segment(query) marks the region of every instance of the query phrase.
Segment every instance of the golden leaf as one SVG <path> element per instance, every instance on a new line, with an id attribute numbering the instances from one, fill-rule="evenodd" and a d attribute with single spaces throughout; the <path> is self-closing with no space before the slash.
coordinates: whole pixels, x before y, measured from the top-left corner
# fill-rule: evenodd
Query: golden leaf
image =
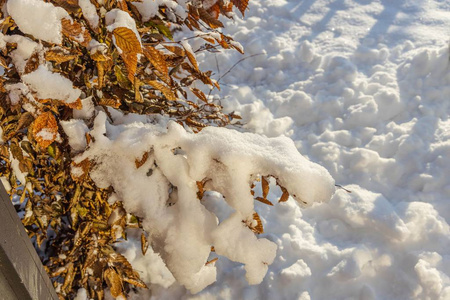
<path id="1" fill-rule="evenodd" d="M 211 260 L 206 262 L 205 265 L 205 266 L 216 262 L 218 259 L 219 258 L 215 258 Z"/>
<path id="2" fill-rule="evenodd" d="M 259 234 L 264 233 L 263 226 L 260 218 L 258 214 L 256 213 L 257 212 L 253 213 L 253 219 L 250 221 L 241 221 L 246 224 L 249 229 L 253 231 L 255 234 Z M 255 222 L 253 221 L 256 221 L 256 224 L 254 224 Z"/>
<path id="3" fill-rule="evenodd" d="M 103 87 L 104 82 L 105 68 L 105 61 L 98 61 L 96 64 L 97 68 L 97 72 L 98 80 L 97 85 L 98 89 L 102 89 Z"/>
<path id="4" fill-rule="evenodd" d="M 137 169 L 141 167 L 143 165 L 144 165 L 147 160 L 149 156 L 149 152 L 145 152 L 140 160 L 136 159 L 135 162 L 136 167 Z"/>
<path id="5" fill-rule="evenodd" d="M 86 180 L 88 178 L 91 165 L 91 161 L 87 158 L 82 161 L 78 163 L 72 162 L 72 170 L 71 175 L 72 179 L 76 182 L 82 182 Z"/>
<path id="6" fill-rule="evenodd" d="M 120 297 L 118 296 L 123 296 L 122 283 L 122 281 L 120 277 L 117 273 L 116 271 L 111 268 L 109 268 L 104 271 L 104 277 L 107 284 L 110 289 L 111 295 L 115 298 Z"/>
<path id="7" fill-rule="evenodd" d="M 148 289 L 147 285 L 141 280 L 137 278 L 132 278 L 124 277 L 121 279 L 126 282 L 136 286 L 142 288 Z"/>
<path id="8" fill-rule="evenodd" d="M 278 202 L 285 202 L 287 201 L 289 197 L 289 193 L 285 188 L 280 186 L 281 189 L 283 193 Z"/>
<path id="9" fill-rule="evenodd" d="M 78 57 L 78 55 L 70 54 L 66 54 L 60 51 L 59 51 L 50 50 L 45 53 L 45 58 L 47 61 L 51 61 L 57 63 L 55 64 L 60 64 L 74 59 Z"/>
<path id="10" fill-rule="evenodd" d="M 61 21 L 62 27 L 62 31 L 63 35 L 67 37 L 71 40 L 77 42 L 83 46 L 88 48 L 89 43 L 92 39 L 92 38 L 87 30 L 81 24 L 74 20 L 62 19 Z"/>
<path id="11" fill-rule="evenodd" d="M 186 123 L 192 126 L 194 126 L 198 128 L 199 129 L 207 127 L 207 125 L 198 121 L 195 120 L 189 117 L 186 118 Z"/>
<path id="12" fill-rule="evenodd" d="M 124 53 L 134 53 L 134 54 L 142 52 L 141 45 L 136 35 L 133 30 L 130 29 L 125 27 L 118 27 L 113 30 L 113 34 L 115 41 L 116 46 Z"/>
<path id="13" fill-rule="evenodd" d="M 269 192 L 269 183 L 266 177 L 264 176 L 262 176 L 261 185 L 262 183 L 262 188 L 263 198 L 266 199 L 267 199 L 267 196 Z"/>
<path id="14" fill-rule="evenodd" d="M 44 112 L 36 118 L 34 122 L 33 129 L 32 133 L 34 138 L 42 148 L 46 148 L 56 139 L 58 131 L 58 127 L 57 122 L 54 116 L 51 112 Z"/>
<path id="15" fill-rule="evenodd" d="M 202 181 L 196 181 L 197 187 L 198 188 L 197 197 L 200 200 L 202 200 L 204 193 L 204 182 Z"/>
<path id="16" fill-rule="evenodd" d="M 134 83 L 135 101 L 138 103 L 142 103 L 144 102 L 143 97 L 140 91 L 140 87 L 143 85 L 142 81 L 140 81 L 136 76 L 134 79 Z"/>
<path id="17" fill-rule="evenodd" d="M 63 8 L 67 11 L 71 13 L 75 13 L 79 11 L 80 8 L 78 4 L 78 0 L 53 0 L 54 4 Z"/>
<path id="18" fill-rule="evenodd" d="M 27 61 L 25 67 L 24 74 L 26 74 L 30 73 L 34 71 L 38 68 L 39 64 L 39 53 L 35 51 Z"/>
<path id="19" fill-rule="evenodd" d="M 66 267 L 66 273 L 65 277 L 64 282 L 61 288 L 63 291 L 67 291 L 70 290 L 73 281 L 75 276 L 75 272 L 74 265 L 71 261 Z"/>
<path id="20" fill-rule="evenodd" d="M 99 101 L 99 105 L 109 106 L 115 108 L 119 108 L 121 104 L 120 100 L 119 99 L 111 98 L 102 97 Z"/>
<path id="21" fill-rule="evenodd" d="M 148 46 L 144 48 L 144 54 L 145 56 L 151 63 L 155 68 L 157 70 L 163 74 L 163 78 L 166 83 L 169 83 L 170 81 L 168 66 L 167 65 L 163 55 L 158 50 L 151 46 Z"/>
<path id="22" fill-rule="evenodd" d="M 14 20 L 10 17 L 12 16 L 9 16 L 4 19 L 3 20 L 0 24 L 0 29 L 3 34 L 6 34 L 7 30 L 14 26 Z"/>
<path id="23" fill-rule="evenodd" d="M 165 85 L 162 83 L 155 80 L 147 80 L 146 83 L 157 89 L 162 92 L 165 97 L 170 101 L 174 101 L 177 99 L 175 95 L 170 88 Z"/>
<path id="24" fill-rule="evenodd" d="M 212 16 L 216 19 L 218 19 L 220 14 L 220 8 L 219 1 L 217 2 L 212 6 L 208 9 L 208 11 L 211 15 Z"/>
<path id="25" fill-rule="evenodd" d="M 64 101 L 58 101 L 61 103 L 64 105 L 65 105 L 70 108 L 79 110 L 82 109 L 82 103 L 80 98 L 77 99 L 77 100 L 70 103 L 68 103 Z"/>
<path id="26" fill-rule="evenodd" d="M 177 55 L 177 56 L 184 57 L 186 54 L 184 49 L 178 46 L 168 45 L 163 45 L 164 47 L 165 48 L 171 52 Z"/>
<path id="27" fill-rule="evenodd" d="M 203 8 L 198 8 L 199 15 L 201 20 L 202 20 L 207 24 L 213 29 L 217 28 L 224 27 L 223 23 L 216 18 L 214 17 Z"/>
<path id="28" fill-rule="evenodd" d="M 18 131 L 29 126 L 33 121 L 34 120 L 34 116 L 29 112 L 24 112 L 20 117 L 16 130 L 17 131 Z"/>
<path id="29" fill-rule="evenodd" d="M 148 249 L 149 245 L 148 241 L 144 233 L 142 233 L 141 236 L 141 250 L 143 255 L 145 255 Z"/>
<path id="30" fill-rule="evenodd" d="M 137 68 L 137 54 L 135 53 L 125 53 L 125 52 L 121 55 L 124 62 L 125 66 L 127 70 L 127 77 L 133 84 L 135 81 L 135 76 Z"/>
<path id="31" fill-rule="evenodd" d="M 247 8 L 249 0 L 231 0 L 231 1 L 239 10 L 242 14 L 244 17 L 245 13 L 245 9 Z"/>
<path id="32" fill-rule="evenodd" d="M 208 101 L 206 95 L 200 90 L 196 88 L 190 88 L 190 89 L 194 94 L 195 95 L 201 100 L 206 103 L 208 103 Z"/>
<path id="33" fill-rule="evenodd" d="M 198 64 L 194 54 L 190 50 L 192 49 L 188 49 L 188 47 L 183 45 L 183 46 L 185 49 L 186 55 L 194 68 L 198 73 L 199 71 Z"/>
<path id="34" fill-rule="evenodd" d="M 265 198 L 259 197 L 257 197 L 254 199 L 268 205 L 273 206 L 273 205 L 270 201 Z"/>

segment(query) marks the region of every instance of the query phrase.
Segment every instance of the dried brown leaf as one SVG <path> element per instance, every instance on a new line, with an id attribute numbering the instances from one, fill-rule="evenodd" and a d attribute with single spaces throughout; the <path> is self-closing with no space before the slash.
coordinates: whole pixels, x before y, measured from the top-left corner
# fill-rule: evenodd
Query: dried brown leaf
<path id="1" fill-rule="evenodd" d="M 282 195 L 279 200 L 278 202 L 286 202 L 288 200 L 289 196 L 289 192 L 284 187 L 280 186 L 280 187 L 282 191 Z"/>
<path id="2" fill-rule="evenodd" d="M 51 112 L 44 112 L 36 118 L 34 122 L 33 129 L 32 133 L 34 138 L 42 148 L 46 148 L 56 139 L 58 131 L 58 127 L 57 122 L 54 116 Z"/>
<path id="3" fill-rule="evenodd" d="M 213 29 L 224 27 L 223 23 L 216 18 L 211 15 L 208 11 L 203 8 L 198 8 L 199 15 L 201 20 L 202 20 L 207 24 Z"/>
<path id="4" fill-rule="evenodd" d="M 244 17 L 245 15 L 245 11 L 248 5 L 249 0 L 231 0 L 231 1 L 239 10 Z"/>
<path id="5" fill-rule="evenodd" d="M 145 56 L 151 63 L 155 68 L 157 70 L 163 75 L 163 78 L 166 83 L 169 83 L 170 81 L 168 66 L 167 65 L 163 55 L 160 52 L 160 51 L 151 46 L 148 46 L 144 48 L 144 54 Z"/>
<path id="6" fill-rule="evenodd" d="M 145 164 L 149 156 L 149 152 L 145 152 L 142 157 L 141 159 L 136 159 L 135 161 L 135 165 L 137 169 L 141 167 L 141 166 Z"/>
<path id="7" fill-rule="evenodd" d="M 115 298 L 120 297 L 118 296 L 123 296 L 123 286 L 122 281 L 119 275 L 114 269 L 110 268 L 109 268 L 104 271 L 104 278 L 107 284 L 110 289 L 111 295 Z"/>
<path id="8" fill-rule="evenodd" d="M 208 100 L 205 94 L 200 90 L 196 88 L 190 88 L 190 89 L 194 94 L 195 95 L 202 101 L 206 103 L 208 103 Z"/>
<path id="9" fill-rule="evenodd" d="M 178 98 L 176 96 L 171 89 L 162 83 L 155 80 L 149 80 L 145 82 L 150 85 L 156 89 L 162 92 L 165 97 L 170 101 L 174 101 Z"/>
<path id="10" fill-rule="evenodd" d="M 88 177 L 89 175 L 89 171 L 91 167 L 91 161 L 87 158 L 82 161 L 78 163 L 72 162 L 72 168 L 71 175 L 72 179 L 76 182 L 81 182 L 85 181 Z"/>
<path id="11" fill-rule="evenodd" d="M 124 62 L 125 66 L 127 70 L 127 77 L 133 84 L 135 81 L 135 76 L 137 68 L 137 63 L 138 65 L 137 58 L 137 54 L 135 53 L 125 53 L 125 52 L 121 55 Z"/>
<path id="12" fill-rule="evenodd" d="M 267 196 L 269 192 L 269 183 L 266 177 L 264 176 L 262 176 L 261 180 L 262 190 L 263 198 L 266 199 L 267 199 Z"/>
<path id="13" fill-rule="evenodd" d="M 272 202 L 271 202 L 265 198 L 260 197 L 256 197 L 255 200 L 256 200 L 263 203 L 268 205 L 273 206 Z"/>
<path id="14" fill-rule="evenodd" d="M 177 46 L 163 44 L 164 48 L 165 48 L 171 52 L 177 55 L 177 56 L 184 57 L 186 54 L 184 48 Z"/>
<path id="15" fill-rule="evenodd" d="M 91 35 L 90 35 L 88 30 L 82 25 L 78 22 L 76 20 L 62 19 L 61 21 L 62 27 L 62 31 L 63 35 L 70 39 L 72 41 L 78 42 L 80 44 L 85 47 L 88 47 L 89 44 L 92 39 Z"/>
<path id="16" fill-rule="evenodd" d="M 215 258 L 211 260 L 206 262 L 205 265 L 205 266 L 208 265 L 215 263 L 217 260 L 218 262 L 218 258 Z"/>
<path id="17" fill-rule="evenodd" d="M 188 46 L 189 45 L 183 45 L 183 46 L 185 50 L 186 55 L 188 58 L 188 59 L 196 71 L 199 72 L 199 69 L 197 61 L 194 54 Z"/>
<path id="18" fill-rule="evenodd" d="M 27 60 L 24 71 L 24 74 L 26 74 L 30 73 L 34 71 L 38 68 L 39 64 L 39 54 L 38 52 L 34 52 L 28 60 Z"/>
<path id="19" fill-rule="evenodd" d="M 113 34 L 115 41 L 115 45 L 124 53 L 132 53 L 136 54 L 142 52 L 141 45 L 136 35 L 133 30 L 130 29 L 125 27 L 118 27 L 113 30 Z"/>
<path id="20" fill-rule="evenodd" d="M 45 53 L 45 58 L 47 61 L 51 61 L 57 63 L 55 64 L 60 64 L 68 61 L 73 60 L 79 56 L 77 55 L 71 54 L 67 54 L 60 51 L 50 50 Z"/>
<path id="21" fill-rule="evenodd" d="M 141 236 L 141 250 L 143 255 L 145 255 L 148 249 L 149 245 L 148 241 L 144 233 L 142 233 Z"/>

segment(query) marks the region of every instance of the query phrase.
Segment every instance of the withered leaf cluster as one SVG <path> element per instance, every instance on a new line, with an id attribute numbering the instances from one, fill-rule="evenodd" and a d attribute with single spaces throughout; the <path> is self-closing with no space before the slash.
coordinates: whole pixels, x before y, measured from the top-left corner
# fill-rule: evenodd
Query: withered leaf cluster
<path id="1" fill-rule="evenodd" d="M 223 25 L 219 16 L 231 17 L 234 6 L 244 15 L 249 0 L 219 0 L 206 9 L 203 0 L 186 1 L 187 17 L 182 19 L 170 7 L 162 6 L 154 17 L 145 21 L 132 1 L 126 0 L 89 1 L 95 6 L 99 19 L 99 26 L 92 26 L 76 0 L 41 0 L 65 9 L 72 19 L 61 19 L 63 40 L 61 44 L 52 44 L 22 32 L 11 16 L 5 15 L 7 0 L 0 0 L 0 31 L 5 36 L 24 36 L 40 44 L 23 67 L 15 65 L 12 53 L 19 47 L 17 43 L 8 41 L 0 53 L 0 65 L 5 71 L 0 77 L 0 124 L 3 142 L 0 146 L 0 174 L 10 185 L 9 192 L 23 223 L 39 254 L 60 298 L 71 299 L 75 297 L 78 289 L 84 287 L 92 299 L 104 299 L 104 290 L 108 288 L 113 297 L 125 297 L 131 289 L 147 287 L 125 257 L 116 252 L 115 245 L 125 239 L 127 228 L 141 228 L 139 218 L 126 212 L 120 201 L 113 204 L 107 202 L 114 190 L 98 188 L 88 175 L 94 164 L 87 160 L 77 163 L 72 162 L 75 154 L 59 122 L 72 119 L 74 110 L 82 108 L 82 98 L 91 97 L 94 105 L 105 108 L 110 107 L 129 113 L 166 115 L 196 132 L 209 125 L 223 126 L 240 117 L 233 114 L 223 114 L 221 106 L 214 102 L 200 89 L 193 86 L 195 81 L 219 90 L 219 85 L 211 76 L 211 71 L 204 72 L 199 68 L 196 58 L 196 51 L 218 51 L 222 49 L 242 49 L 231 38 L 218 31 Z M 49 70 L 70 80 L 75 88 L 81 90 L 81 97 L 71 102 L 54 99 L 40 99 L 33 90 L 13 95 L 8 87 L 23 83 L 22 77 L 45 65 Z M 105 12 L 120 9 L 136 21 L 137 32 L 127 27 L 117 27 L 111 32 L 106 27 Z M 173 37 L 174 31 L 184 27 L 194 30 L 193 37 L 204 40 L 204 45 L 194 52 L 189 45 L 189 38 L 178 42 Z M 142 253 L 146 252 L 148 243 L 142 231 Z M 135 164 L 138 169 L 147 160 L 145 156 Z M 86 133 L 87 148 L 92 138 Z M 80 170 L 77 174 L 71 173 L 72 168 Z"/>

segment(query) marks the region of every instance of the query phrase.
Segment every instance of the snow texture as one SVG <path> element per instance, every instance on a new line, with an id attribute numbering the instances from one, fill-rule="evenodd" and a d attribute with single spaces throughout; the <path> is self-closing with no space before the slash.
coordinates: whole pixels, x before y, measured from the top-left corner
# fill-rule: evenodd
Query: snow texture
<path id="1" fill-rule="evenodd" d="M 293 139 L 300 152 L 326 168 L 337 182 L 353 192 L 338 190 L 331 201 L 302 210 L 292 201 L 270 207 L 260 204 L 254 205 L 264 224 L 265 233 L 259 236 L 278 244 L 277 254 L 261 284 L 250 286 L 240 280 L 246 271 L 241 265 L 220 255 L 217 263 L 217 281 L 195 296 L 168 277 L 163 286 L 160 280 L 150 285 L 151 293 L 142 290 L 131 299 L 391 299 L 450 299 L 450 184 L 450 136 L 449 103 L 450 86 L 448 1 L 322 0 L 251 0 L 245 17 L 225 22 L 225 31 L 244 46 L 245 56 L 256 55 L 241 62 L 222 80 L 222 91 L 216 96 L 228 110 L 240 113 L 247 130 L 273 137 L 285 135 Z M 215 54 L 199 54 L 200 68 L 213 70 L 219 78 L 243 56 L 231 51 Z M 210 193 L 205 199 L 205 206 L 223 220 L 233 214 L 218 194 Z M 148 262 L 156 260 L 154 253 L 135 259 L 128 255 L 133 265 L 139 266 L 148 255 Z M 200 46 L 200 41 L 189 40 L 194 51 Z M 279 196 L 280 192 L 272 188 L 268 198 Z"/>
<path id="2" fill-rule="evenodd" d="M 83 16 L 88 22 L 90 26 L 94 29 L 98 28 L 99 21 L 99 17 L 97 13 L 95 5 L 94 5 L 89 1 L 91 0 L 78 0 L 78 4 L 82 10 Z"/>
<path id="3" fill-rule="evenodd" d="M 46 66 L 40 65 L 36 70 L 30 73 L 26 74 L 21 77 L 23 82 L 29 86 L 32 91 L 36 92 L 36 96 L 40 99 L 54 99 L 63 101 L 67 103 L 71 103 L 76 101 L 81 94 L 81 90 L 77 88 L 73 88 L 73 83 L 68 79 L 64 77 L 57 73 L 54 73 L 48 70 Z"/>
<path id="4" fill-rule="evenodd" d="M 89 133 L 93 139 L 88 149 L 75 160 L 80 161 L 88 158 L 96 165 L 89 175 L 99 187 L 113 186 L 118 201 L 123 201 L 126 210 L 143 218 L 143 226 L 149 234 L 153 250 L 159 253 L 176 280 L 195 294 L 216 280 L 216 269 L 214 265 L 205 265 L 211 252 L 211 246 L 215 246 L 215 253 L 244 264 L 248 284 L 260 284 L 276 255 L 277 245 L 267 239 L 258 239 L 243 221 L 253 221 L 254 200 L 250 192 L 250 184 L 256 174 L 275 176 L 282 186 L 286 187 L 303 206 L 310 205 L 315 202 L 327 201 L 334 192 L 334 181 L 325 169 L 309 161 L 300 155 L 291 140 L 285 137 L 270 138 L 250 133 L 243 133 L 230 129 L 209 127 L 196 134 L 188 132 L 178 124 L 172 121 L 166 123 L 148 124 L 133 121 L 115 125 L 108 123 L 105 112 L 99 111 L 94 121 L 94 127 Z M 217 216 L 206 208 L 197 197 L 197 182 L 207 179 L 206 189 L 216 191 L 222 195 L 225 203 L 234 211 L 229 217 L 219 223 Z M 62 124 L 71 145 L 77 151 L 85 147 L 84 140 L 85 127 L 81 121 L 74 120 Z M 142 166 L 137 168 L 135 161 L 140 161 L 146 152 L 149 156 Z M 114 116 L 121 114 L 111 109 Z"/>
<path id="5" fill-rule="evenodd" d="M 51 43 L 61 44 L 62 40 L 62 34 L 61 32 L 62 28 L 61 19 L 66 18 L 71 19 L 68 13 L 62 7 L 56 7 L 52 4 L 41 0 L 7 0 L 7 10 L 10 15 L 23 33 L 30 34 L 36 38 Z"/>

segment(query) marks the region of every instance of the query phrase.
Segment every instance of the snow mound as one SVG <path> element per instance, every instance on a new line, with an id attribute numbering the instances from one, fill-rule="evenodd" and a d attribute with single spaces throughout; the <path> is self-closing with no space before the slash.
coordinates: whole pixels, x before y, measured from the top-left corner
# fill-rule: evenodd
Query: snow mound
<path id="1" fill-rule="evenodd" d="M 300 155 L 291 140 L 284 137 L 270 138 L 250 133 L 242 133 L 230 129 L 209 127 L 196 134 L 188 132 L 180 125 L 172 121 L 165 126 L 137 122 L 112 125 L 107 120 L 106 114 L 100 111 L 94 121 L 94 128 L 89 133 L 93 139 L 86 151 L 76 158 L 77 162 L 88 159 L 94 162 L 95 166 L 90 175 L 98 186 L 104 188 L 113 186 L 117 200 L 122 200 L 127 211 L 143 218 L 144 229 L 149 233 L 152 247 L 162 258 L 178 282 L 195 294 L 216 280 L 216 267 L 212 264 L 206 264 L 213 245 L 217 254 L 244 264 L 249 284 L 259 284 L 276 256 L 276 244 L 264 238 L 258 239 L 246 224 L 253 222 L 254 199 L 250 191 L 250 185 L 257 175 L 271 175 L 276 178 L 280 185 L 285 187 L 301 205 L 310 205 L 315 202 L 327 201 L 334 192 L 334 181 L 325 169 L 309 161 Z M 205 189 L 219 192 L 233 213 L 220 222 L 217 216 L 206 208 L 197 195 L 197 182 L 205 181 Z M 85 146 L 79 139 L 84 139 L 85 128 L 77 120 L 62 124 L 71 144 L 77 151 Z"/>

